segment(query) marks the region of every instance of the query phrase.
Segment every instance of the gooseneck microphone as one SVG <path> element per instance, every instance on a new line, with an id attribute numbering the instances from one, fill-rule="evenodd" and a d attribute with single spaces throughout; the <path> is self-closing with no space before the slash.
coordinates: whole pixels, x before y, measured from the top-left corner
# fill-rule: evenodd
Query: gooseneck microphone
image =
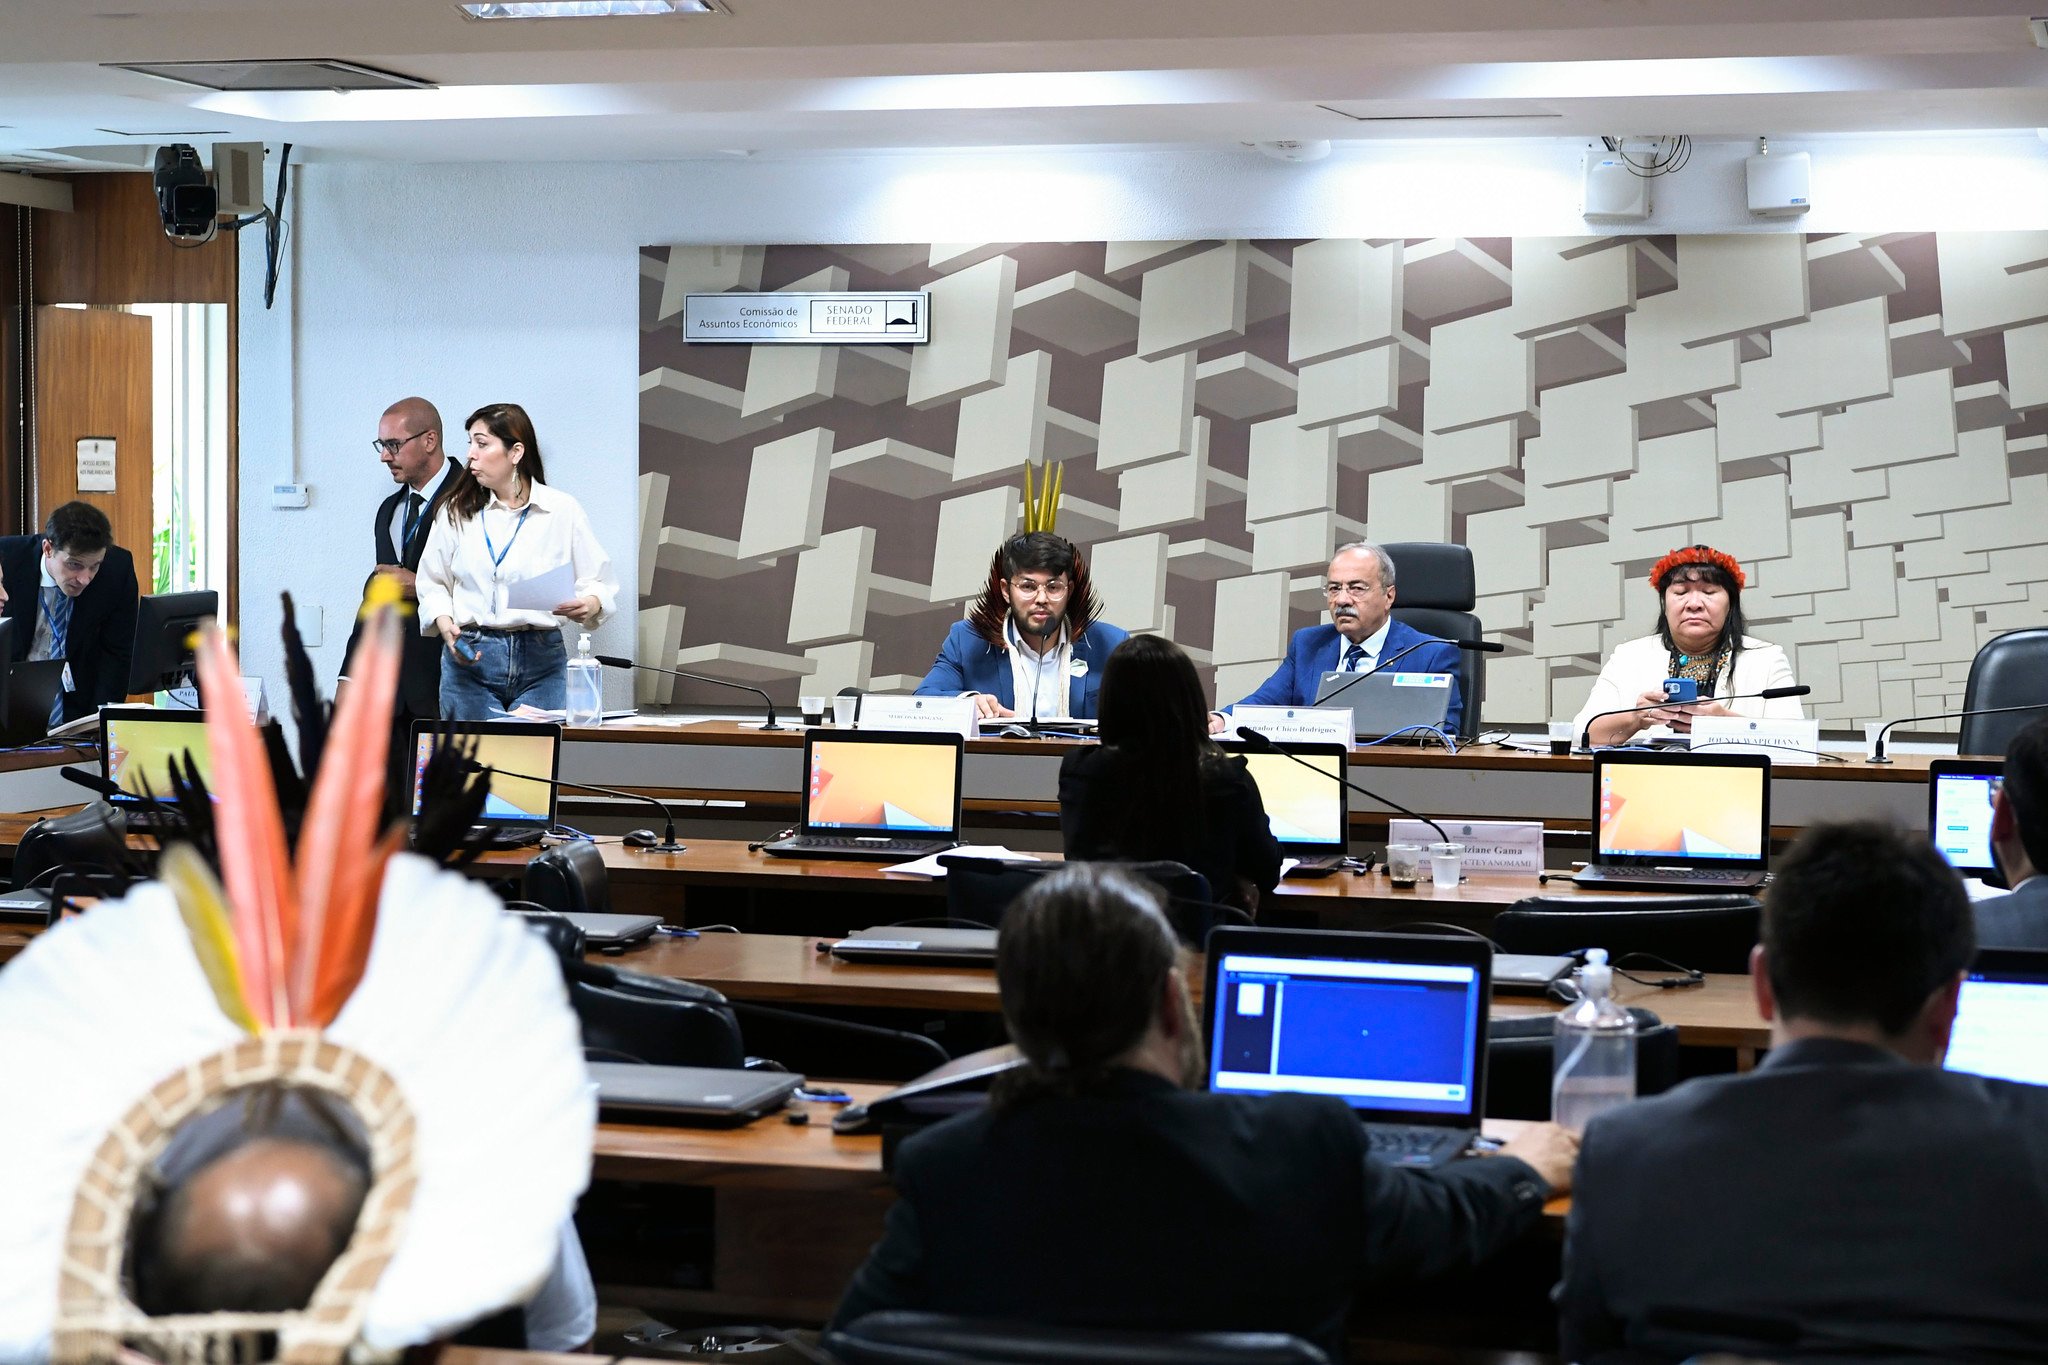
<path id="1" fill-rule="evenodd" d="M 649 794 L 494 768 L 473 759 L 467 762 L 471 772 L 490 772 L 511 779 L 537 782 L 556 788 L 565 788 L 602 794 L 624 799 L 645 802 L 659 810 L 665 821 L 663 841 L 640 851 L 652 853 L 676 853 L 686 851 L 686 846 L 677 842 L 674 817 L 665 803 Z"/>
<path id="2" fill-rule="evenodd" d="M 1879 731 L 1873 746 L 1873 752 L 1865 758 L 1868 763 L 1889 764 L 1894 761 L 1885 755 L 1885 738 L 1894 726 L 1938 719 L 1958 719 L 1986 715 L 2048 710 L 2048 702 L 1974 709 L 1903 718 L 1887 722 Z"/>
<path id="3" fill-rule="evenodd" d="M 1504 652 L 1504 644 L 1488 641 L 1439 639 L 1431 637 L 1414 642 L 1390 657 L 1377 663 L 1370 669 L 1359 671 L 1312 704 L 1319 706 L 1327 705 L 1359 682 L 1389 667 L 1410 653 L 1432 644 L 1447 644 L 1467 652 L 1495 653 Z"/>
<path id="4" fill-rule="evenodd" d="M 1708 697 L 1703 701 L 1722 702 L 1753 699 L 1769 700 L 1809 695 L 1813 689 L 1807 684 L 1769 688 L 1749 694 L 1737 694 L 1725 697 Z M 1681 704 L 1667 700 L 1654 704 L 1604 711 L 1591 716 L 1582 730 L 1578 746 L 1581 750 L 1590 748 L 1590 729 L 1598 720 L 1617 715 L 1635 714 Z"/>
<path id="5" fill-rule="evenodd" d="M 763 689 L 746 684 L 716 677 L 641 663 L 619 656 L 599 654 L 594 656 L 600 665 L 617 669 L 640 669 L 679 678 L 735 688 L 752 692 L 761 697 L 766 708 L 766 720 L 761 728 L 765 731 L 775 731 L 795 728 L 782 726 L 778 723 L 775 704 Z"/>
<path id="6" fill-rule="evenodd" d="M 1348 789 L 1429 826 L 1436 832 L 1442 842 L 1451 842 L 1447 833 L 1438 823 L 1428 817 L 1399 804 L 1340 775 L 1337 780 Z M 1282 755 L 1324 777 L 1329 777 L 1328 773 L 1277 743 L 1261 732 L 1239 725 L 1236 734 L 1262 751 Z"/>

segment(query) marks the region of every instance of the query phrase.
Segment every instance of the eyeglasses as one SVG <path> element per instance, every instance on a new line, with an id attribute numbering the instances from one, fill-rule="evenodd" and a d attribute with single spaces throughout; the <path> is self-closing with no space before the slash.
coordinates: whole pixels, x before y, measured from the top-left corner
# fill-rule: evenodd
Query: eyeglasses
<path id="1" fill-rule="evenodd" d="M 1027 598 L 1034 599 L 1041 597 L 1051 600 L 1057 600 L 1065 598 L 1071 590 L 1071 584 L 1064 580 L 1055 580 L 1042 583 L 1030 580 L 1010 580 L 1010 586 L 1013 594 Z"/>
<path id="2" fill-rule="evenodd" d="M 407 444 L 425 434 L 428 429 L 422 429 L 411 434 L 404 438 L 376 439 L 372 441 L 373 449 L 385 456 L 395 455 Z"/>
<path id="3" fill-rule="evenodd" d="M 1370 584 L 1358 581 L 1349 582 L 1330 582 L 1323 585 L 1322 591 L 1326 598 L 1335 599 L 1341 596 L 1349 596 L 1355 598 L 1364 597 L 1381 590 L 1378 584 Z"/>

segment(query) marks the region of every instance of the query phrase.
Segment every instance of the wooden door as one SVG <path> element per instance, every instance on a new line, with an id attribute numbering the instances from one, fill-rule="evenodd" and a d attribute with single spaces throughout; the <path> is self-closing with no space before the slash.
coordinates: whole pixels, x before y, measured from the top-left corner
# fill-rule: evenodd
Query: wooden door
<path id="1" fill-rule="evenodd" d="M 153 499 L 152 318 L 101 308 L 82 309 L 45 306 L 37 308 L 34 529 L 42 527 L 52 509 L 75 498 L 98 506 L 111 520 L 116 544 L 131 552 L 141 592 L 148 594 L 153 586 Z M 89 438 L 113 438 L 116 443 L 115 492 L 79 492 L 77 473 L 77 442 Z"/>

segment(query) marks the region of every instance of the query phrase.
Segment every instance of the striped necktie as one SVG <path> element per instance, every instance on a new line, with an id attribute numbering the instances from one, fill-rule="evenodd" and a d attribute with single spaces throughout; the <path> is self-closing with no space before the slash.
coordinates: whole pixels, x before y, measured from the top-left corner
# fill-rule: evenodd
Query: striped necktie
<path id="1" fill-rule="evenodd" d="M 55 660 L 68 659 L 67 646 L 68 629 L 75 601 L 53 584 L 43 590 L 44 607 L 50 623 L 51 633 L 49 658 Z M 53 728 L 64 722 L 64 693 L 70 686 L 70 669 L 65 669 L 65 684 L 60 689 L 51 711 L 50 724 Z"/>
<path id="2" fill-rule="evenodd" d="M 1359 671 L 1360 665 L 1366 655 L 1362 645 L 1354 643 L 1344 653 L 1342 671 L 1349 672 Z"/>

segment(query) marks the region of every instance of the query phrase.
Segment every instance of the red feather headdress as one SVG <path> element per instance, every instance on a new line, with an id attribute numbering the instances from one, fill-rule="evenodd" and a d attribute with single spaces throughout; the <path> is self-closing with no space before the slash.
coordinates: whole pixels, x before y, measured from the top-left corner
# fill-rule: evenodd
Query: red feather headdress
<path id="1" fill-rule="evenodd" d="M 1652 587 L 1662 591 L 1666 576 L 1678 569 L 1690 566 L 1709 566 L 1718 568 L 1728 575 L 1738 589 L 1746 585 L 1746 576 L 1738 561 L 1731 555 L 1704 545 L 1696 545 L 1673 550 L 1657 562 L 1650 572 L 1648 581 Z"/>

